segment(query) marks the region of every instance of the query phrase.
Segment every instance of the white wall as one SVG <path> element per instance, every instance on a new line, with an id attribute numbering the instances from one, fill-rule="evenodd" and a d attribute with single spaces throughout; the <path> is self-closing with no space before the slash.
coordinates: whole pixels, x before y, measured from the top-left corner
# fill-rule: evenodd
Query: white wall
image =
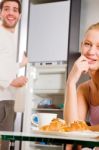
<path id="1" fill-rule="evenodd" d="M 99 0 L 81 0 L 81 13 L 80 28 L 80 43 L 86 30 L 90 25 L 95 23 L 98 22 L 99 22 Z"/>

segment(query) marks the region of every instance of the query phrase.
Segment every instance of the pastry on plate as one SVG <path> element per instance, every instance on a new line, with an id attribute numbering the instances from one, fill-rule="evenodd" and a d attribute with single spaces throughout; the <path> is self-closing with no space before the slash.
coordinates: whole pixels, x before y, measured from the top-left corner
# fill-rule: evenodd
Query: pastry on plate
<path id="1" fill-rule="evenodd" d="M 57 119 L 53 119 L 49 125 L 46 125 L 40 128 L 41 131 L 58 131 L 62 132 L 75 131 L 79 131 L 88 130 L 89 128 L 87 124 L 85 123 L 87 122 L 81 121 L 75 121 L 68 126 L 65 121 L 59 118 L 55 118 Z"/>
<path id="2" fill-rule="evenodd" d="M 58 131 L 64 126 L 66 126 L 66 122 L 63 120 L 59 118 L 55 118 L 57 119 L 53 119 L 49 125 L 46 125 L 40 128 L 40 130 L 47 131 Z"/>

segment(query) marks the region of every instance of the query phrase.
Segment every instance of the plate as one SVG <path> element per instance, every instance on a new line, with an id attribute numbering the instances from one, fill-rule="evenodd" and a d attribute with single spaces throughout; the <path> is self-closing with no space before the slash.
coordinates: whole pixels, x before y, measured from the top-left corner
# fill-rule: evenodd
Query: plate
<path id="1" fill-rule="evenodd" d="M 74 131 L 70 132 L 60 133 L 61 134 L 65 136 L 65 135 L 71 137 L 77 137 L 78 139 L 78 137 L 82 138 L 80 137 L 85 138 L 97 138 L 95 137 L 99 136 L 99 133 L 97 133 L 92 131 L 86 130 L 88 131 Z"/>
<path id="2" fill-rule="evenodd" d="M 80 138 L 95 138 L 99 136 L 99 132 L 95 132 L 87 130 L 88 131 L 75 131 L 67 132 L 63 132 L 49 131 L 44 131 L 36 130 L 32 130 L 33 133 L 50 135 L 54 135 L 68 137 L 73 137 L 77 138 L 75 137 Z"/>

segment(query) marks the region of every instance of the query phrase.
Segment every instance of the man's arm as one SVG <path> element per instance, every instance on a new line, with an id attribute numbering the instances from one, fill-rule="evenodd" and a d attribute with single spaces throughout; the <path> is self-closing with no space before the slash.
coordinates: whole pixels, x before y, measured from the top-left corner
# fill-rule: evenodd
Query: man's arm
<path id="1" fill-rule="evenodd" d="M 26 66 L 28 62 L 28 58 L 25 52 L 24 51 L 23 57 L 21 63 L 19 63 L 19 67 L 21 68 Z"/>
<path id="2" fill-rule="evenodd" d="M 24 76 L 20 76 L 22 77 L 18 77 L 11 82 L 10 86 L 12 86 L 18 88 L 23 86 L 27 83 L 28 79 Z"/>

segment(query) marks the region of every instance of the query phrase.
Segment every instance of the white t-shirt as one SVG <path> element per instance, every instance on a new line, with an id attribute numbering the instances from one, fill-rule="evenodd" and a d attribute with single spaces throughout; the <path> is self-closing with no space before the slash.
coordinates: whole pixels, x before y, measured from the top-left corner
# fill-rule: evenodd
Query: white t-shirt
<path id="1" fill-rule="evenodd" d="M 4 28 L 5 27 L 0 26 L 0 101 L 3 100 L 14 100 L 15 90 L 15 88 L 14 88 L 10 86 L 9 86 L 12 80 L 16 78 L 16 75 L 18 71 L 18 63 L 16 63 L 17 46 L 17 44 L 16 35 L 14 33 L 10 32 Z"/>

